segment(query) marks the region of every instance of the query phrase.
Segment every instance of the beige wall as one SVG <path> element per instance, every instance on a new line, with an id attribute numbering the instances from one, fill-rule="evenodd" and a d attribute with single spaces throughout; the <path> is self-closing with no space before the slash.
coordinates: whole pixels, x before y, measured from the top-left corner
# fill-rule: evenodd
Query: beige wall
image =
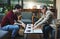
<path id="1" fill-rule="evenodd" d="M 56 4 L 57 12 L 57 19 L 60 19 L 60 0 L 56 0 Z"/>

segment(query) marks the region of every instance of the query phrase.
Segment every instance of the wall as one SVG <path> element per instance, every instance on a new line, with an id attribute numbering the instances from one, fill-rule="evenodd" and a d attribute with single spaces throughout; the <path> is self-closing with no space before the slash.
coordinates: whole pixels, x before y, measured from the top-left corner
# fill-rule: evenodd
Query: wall
<path id="1" fill-rule="evenodd" d="M 57 12 L 57 19 L 60 19 L 60 0 L 56 0 L 56 4 Z"/>

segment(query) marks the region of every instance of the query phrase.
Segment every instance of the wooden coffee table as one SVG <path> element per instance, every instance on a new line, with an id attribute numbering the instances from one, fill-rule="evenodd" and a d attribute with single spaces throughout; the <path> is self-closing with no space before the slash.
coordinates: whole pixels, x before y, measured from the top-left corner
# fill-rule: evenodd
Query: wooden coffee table
<path id="1" fill-rule="evenodd" d="M 43 33 L 41 28 L 38 28 L 33 30 L 33 24 L 27 24 L 27 25 L 24 32 L 24 39 L 42 39 L 43 37 Z"/>

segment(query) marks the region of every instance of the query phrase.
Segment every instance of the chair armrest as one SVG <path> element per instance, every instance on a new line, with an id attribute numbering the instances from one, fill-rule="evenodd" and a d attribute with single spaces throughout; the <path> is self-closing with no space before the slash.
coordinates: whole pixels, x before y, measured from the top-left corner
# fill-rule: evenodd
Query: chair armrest
<path id="1" fill-rule="evenodd" d="M 18 20 L 21 20 L 22 16 L 20 16 L 22 15 L 18 16 Z"/>
<path id="2" fill-rule="evenodd" d="M 60 27 L 60 23 L 57 22 L 56 25 L 57 28 Z"/>
<path id="3" fill-rule="evenodd" d="M 19 30 L 19 32 L 18 30 L 19 35 L 24 36 L 24 29 L 21 25 Z"/>
<path id="4" fill-rule="evenodd" d="M 32 16 L 32 24 L 34 24 L 34 16 Z"/>

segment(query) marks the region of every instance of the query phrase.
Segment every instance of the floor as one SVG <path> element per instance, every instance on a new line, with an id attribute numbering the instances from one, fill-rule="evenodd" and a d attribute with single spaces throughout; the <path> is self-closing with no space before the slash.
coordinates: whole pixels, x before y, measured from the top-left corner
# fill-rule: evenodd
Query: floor
<path id="1" fill-rule="evenodd" d="M 23 39 L 25 37 L 21 36 L 17 36 L 17 37 L 14 38 L 16 39 Z"/>
<path id="2" fill-rule="evenodd" d="M 16 36 L 15 39 L 24 39 L 24 36 Z M 28 39 L 39 39 L 41 38 L 37 38 L 33 36 L 33 38 L 29 38 L 32 36 L 29 36 Z"/>

